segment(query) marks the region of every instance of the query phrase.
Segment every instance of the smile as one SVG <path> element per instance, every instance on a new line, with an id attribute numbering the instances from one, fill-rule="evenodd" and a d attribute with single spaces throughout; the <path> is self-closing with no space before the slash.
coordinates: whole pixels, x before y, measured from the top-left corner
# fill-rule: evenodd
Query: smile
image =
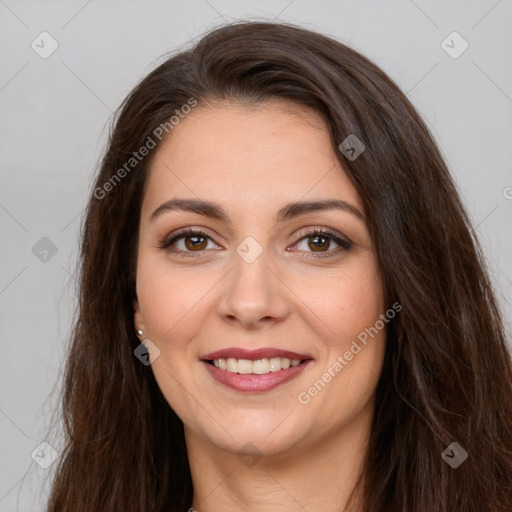
<path id="1" fill-rule="evenodd" d="M 218 382 L 237 391 L 248 392 L 260 392 L 269 391 L 291 380 L 304 370 L 313 362 L 312 358 L 308 355 L 277 349 L 264 349 L 250 350 L 233 348 L 218 351 L 205 355 L 201 359 L 210 375 Z"/>

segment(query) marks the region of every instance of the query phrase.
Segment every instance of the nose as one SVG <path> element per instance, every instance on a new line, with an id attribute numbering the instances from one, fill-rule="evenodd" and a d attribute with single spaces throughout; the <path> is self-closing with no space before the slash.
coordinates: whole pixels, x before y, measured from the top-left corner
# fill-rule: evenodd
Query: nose
<path id="1" fill-rule="evenodd" d="M 217 310 L 219 316 L 223 321 L 233 324 L 237 324 L 245 329 L 255 330 L 263 327 L 267 324 L 278 323 L 282 322 L 289 313 L 290 301 L 286 299 L 287 289 L 283 282 L 278 276 L 278 272 L 270 267 L 271 262 L 265 250 L 254 261 L 249 262 L 237 254 L 233 254 L 234 267 L 223 282 L 224 289 Z"/>

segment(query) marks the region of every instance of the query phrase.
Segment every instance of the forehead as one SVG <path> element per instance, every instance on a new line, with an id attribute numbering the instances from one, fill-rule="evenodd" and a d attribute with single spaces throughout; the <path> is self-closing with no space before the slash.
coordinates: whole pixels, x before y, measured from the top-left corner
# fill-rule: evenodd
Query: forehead
<path id="1" fill-rule="evenodd" d="M 363 210 L 361 199 L 334 152 L 327 127 L 319 115 L 290 102 L 279 102 L 271 104 L 245 105 L 237 103 L 223 103 L 213 106 L 197 108 L 177 124 L 158 149 L 150 169 L 142 213 L 173 197 L 198 197 L 254 211 L 268 210 L 286 202 L 326 197 L 342 199 Z"/>

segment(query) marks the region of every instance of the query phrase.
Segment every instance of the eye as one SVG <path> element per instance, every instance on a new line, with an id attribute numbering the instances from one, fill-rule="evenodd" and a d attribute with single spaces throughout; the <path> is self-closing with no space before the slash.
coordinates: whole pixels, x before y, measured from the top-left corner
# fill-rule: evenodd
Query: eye
<path id="1" fill-rule="evenodd" d="M 336 232 L 325 228 L 320 229 L 315 229 L 305 233 L 301 233 L 300 238 L 292 247 L 296 247 L 305 252 L 302 257 L 309 258 L 319 258 L 335 256 L 342 252 L 348 251 L 352 247 L 352 243 Z M 202 255 L 203 251 L 209 249 L 208 244 L 209 241 L 213 242 L 212 238 L 203 230 L 190 228 L 186 228 L 178 232 L 172 234 L 161 242 L 158 247 L 169 251 L 179 256 L 190 257 L 194 257 Z M 338 248 L 328 250 L 334 243 Z M 216 243 L 214 248 L 218 248 Z"/>
<path id="2" fill-rule="evenodd" d="M 337 233 L 328 229 L 323 228 L 321 229 L 316 229 L 302 234 L 301 239 L 294 245 L 307 253 L 303 257 L 310 258 L 318 258 L 334 256 L 342 252 L 347 251 L 352 247 L 352 243 Z M 339 249 L 329 250 L 333 243 L 337 245 Z M 302 243 L 302 248 L 300 247 Z"/>
<path id="3" fill-rule="evenodd" d="M 173 234 L 168 238 L 163 240 L 158 247 L 162 249 L 166 249 L 180 256 L 190 257 L 194 257 L 196 253 L 201 254 L 204 250 L 208 249 L 208 242 L 209 240 L 213 242 L 210 236 L 202 230 L 189 228 Z M 174 245 L 178 248 L 173 248 Z"/>

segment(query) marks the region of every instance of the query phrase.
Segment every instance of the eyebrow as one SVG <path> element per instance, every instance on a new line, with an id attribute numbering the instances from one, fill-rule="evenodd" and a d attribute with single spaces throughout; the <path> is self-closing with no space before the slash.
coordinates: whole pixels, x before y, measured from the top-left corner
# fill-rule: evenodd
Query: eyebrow
<path id="1" fill-rule="evenodd" d="M 282 222 L 308 213 L 336 209 L 344 211 L 353 215 L 361 221 L 365 222 L 364 216 L 358 208 L 351 204 L 345 201 L 336 199 L 327 199 L 314 201 L 292 202 L 285 205 L 276 213 L 276 222 Z M 231 224 L 229 217 L 225 209 L 218 204 L 198 199 L 186 199 L 174 198 L 163 203 L 151 214 L 150 223 L 165 213 L 172 211 L 182 211 L 194 213 L 218 220 L 229 225 Z"/>

